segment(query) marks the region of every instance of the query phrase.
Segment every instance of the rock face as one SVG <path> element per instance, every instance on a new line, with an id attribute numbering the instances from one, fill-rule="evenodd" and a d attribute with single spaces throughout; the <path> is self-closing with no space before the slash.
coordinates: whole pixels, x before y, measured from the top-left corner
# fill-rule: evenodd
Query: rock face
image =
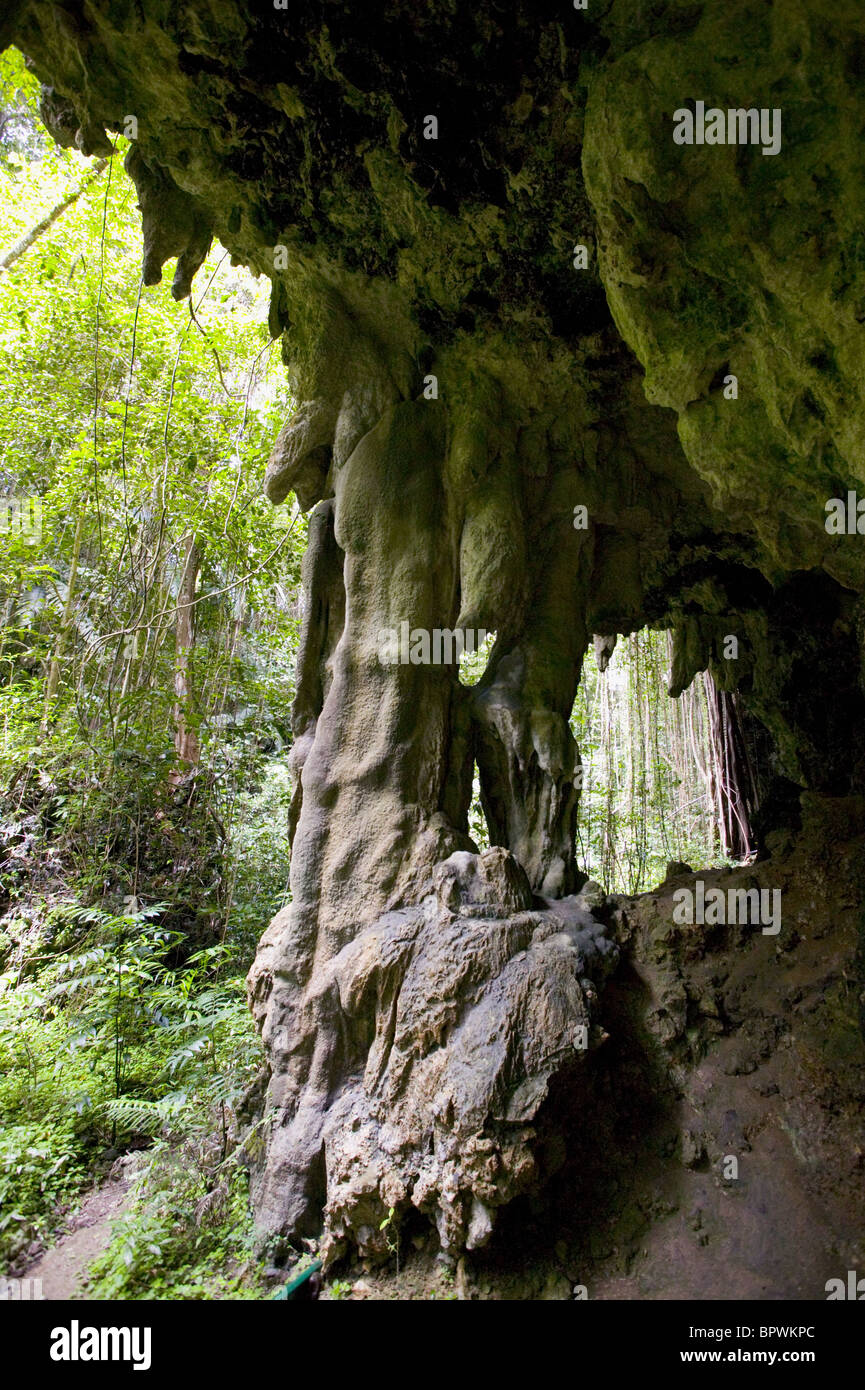
<path id="1" fill-rule="evenodd" d="M 476 1256 L 473 1287 L 490 1280 L 494 1297 L 535 1297 L 555 1274 L 586 1285 L 590 1299 L 826 1299 L 826 1283 L 864 1265 L 865 1255 L 865 1096 L 863 1092 L 862 957 L 865 868 L 860 801 L 805 794 L 800 835 L 757 866 L 677 876 L 650 894 L 618 901 L 612 926 L 623 964 L 603 995 L 603 1014 L 611 1040 L 589 1058 L 558 1114 L 569 1156 L 546 1190 L 546 1204 L 523 1235 L 524 1260 Z M 710 927 L 674 921 L 675 892 L 701 881 L 709 889 L 780 891 L 784 905 L 777 935 L 731 920 Z"/>
<path id="2" fill-rule="evenodd" d="M 464 1260 L 456 1274 L 462 1297 L 472 1299 L 570 1299 L 579 1284 L 591 1300 L 825 1300 L 827 1282 L 863 1268 L 865 1257 L 865 1096 L 863 1092 L 862 957 L 865 868 L 861 801 L 805 794 L 799 835 L 758 864 L 695 874 L 685 865 L 670 864 L 667 879 L 651 893 L 607 902 L 608 929 L 619 947 L 620 964 L 604 989 L 601 1004 L 607 1040 L 558 1086 L 554 1077 L 541 1119 L 559 1139 L 560 1159 L 540 1195 L 519 1198 L 501 1215 L 493 1242 Z M 689 923 L 674 920 L 677 891 L 694 890 L 698 881 L 709 891 L 781 891 L 781 928 L 774 936 L 747 922 Z M 426 1296 L 437 1285 L 433 1254 L 383 1281 L 378 1296 Z"/>
<path id="3" fill-rule="evenodd" d="M 615 956 L 587 911 L 605 912 L 601 894 L 573 901 L 582 878 L 574 854 L 580 760 L 568 723 L 589 639 L 605 660 L 619 635 L 648 624 L 675 629 L 674 694 L 706 667 L 760 727 L 773 771 L 764 800 L 761 845 L 799 827 L 801 792 L 855 800 L 865 792 L 863 537 L 827 531 L 825 503 L 864 483 L 862 193 L 855 152 L 864 114 L 865 15 L 853 0 L 704 0 L 574 8 L 547 0 L 426 6 L 395 0 L 377 20 L 342 0 L 295 0 L 289 10 L 217 0 L 204 7 L 94 0 L 86 5 L 15 0 L 0 35 L 22 47 L 46 85 L 44 117 L 58 141 L 102 154 L 131 113 L 139 131 L 126 160 L 142 205 L 146 283 L 177 255 L 173 293 L 184 296 L 213 236 L 272 283 L 271 332 L 280 338 L 298 406 L 275 442 L 264 485 L 274 503 L 293 493 L 311 513 L 304 624 L 294 714 L 291 904 L 265 931 L 249 989 L 269 1058 L 272 1128 L 255 1189 L 262 1228 L 290 1237 L 326 1226 L 332 1247 L 382 1248 L 381 1220 L 416 1207 L 432 1218 L 448 1251 L 482 1244 L 497 1209 L 544 1176 L 540 1136 L 551 1099 L 585 1070 L 571 1040 L 575 1028 L 594 1029 L 595 993 Z M 781 146 L 676 144 L 673 114 L 696 103 L 781 112 Z M 456 630 L 497 636 L 480 683 L 464 687 L 452 653 L 438 662 L 422 644 Z M 478 857 L 467 820 L 475 764 L 494 853 Z"/>
<path id="4" fill-rule="evenodd" d="M 602 274 L 615 321 L 644 367 L 646 396 L 677 411 L 680 439 L 689 458 L 712 487 L 713 501 L 731 520 L 748 519 L 771 555 L 788 571 L 821 566 L 847 586 L 858 588 L 862 578 L 859 538 L 829 536 L 823 526 L 825 499 L 865 482 L 862 307 L 863 283 L 856 248 L 857 170 L 853 151 L 861 97 L 861 60 L 865 18 L 853 4 L 754 4 L 698 4 L 674 31 L 662 24 L 614 42 L 604 74 L 590 88 L 583 160 L 587 191 L 598 221 Z M 781 114 L 781 149 L 767 158 L 760 147 L 673 144 L 671 113 L 686 104 L 682 76 L 687 71 L 690 94 L 720 109 L 772 108 Z M 727 372 L 735 375 L 742 386 L 733 409 L 720 387 Z"/>
<path id="5" fill-rule="evenodd" d="M 327 1172 L 326 1224 L 331 1257 L 351 1243 L 366 1255 L 388 1254 L 388 1237 L 381 1227 L 393 1208 L 395 1229 L 409 1203 L 433 1219 L 444 1252 L 483 1247 L 491 1233 L 495 1211 L 537 1180 L 533 1124 L 553 1077 L 573 1069 L 599 1039 L 593 1020 L 599 986 L 618 959 L 618 951 L 577 899 L 564 899 L 550 909 L 532 910 L 532 895 L 523 872 L 508 851 L 493 848 L 480 856 L 458 851 L 435 868 L 436 891 L 415 908 L 387 913 L 353 939 L 316 978 L 303 1004 L 336 1034 L 331 1056 L 344 1082 L 336 1098 L 322 1086 L 312 1126 L 314 1142 L 325 1149 Z M 288 1183 L 272 1157 L 260 1202 L 282 1212 Z M 310 1094 L 317 1078 L 305 1080 L 300 1114 L 308 1124 Z M 289 1168 L 305 1137 L 292 1135 L 286 1146 Z"/>
<path id="6" fill-rule="evenodd" d="M 304 990 L 285 989 L 274 966 L 254 973 L 254 998 L 273 1048 L 284 1047 L 278 1103 L 290 1122 L 275 1131 L 258 1187 L 258 1206 L 264 1222 L 291 1230 L 314 1229 L 324 1200 L 329 1256 L 342 1253 L 349 1241 L 365 1255 L 387 1255 L 389 1238 L 381 1230 L 393 1208 L 393 1230 L 410 1205 L 433 1218 L 444 1252 L 478 1248 L 490 1237 L 495 1210 L 536 1181 L 533 1121 L 547 1096 L 550 1079 L 573 1070 L 602 1038 L 595 1021 L 599 987 L 618 961 L 618 950 L 578 896 L 547 903 L 534 898 L 525 873 L 508 850 L 493 848 L 480 855 L 458 850 L 434 867 L 434 891 L 412 908 L 388 911 L 363 928 L 314 970 Z M 284 935 L 281 929 L 273 934 L 277 949 Z"/>

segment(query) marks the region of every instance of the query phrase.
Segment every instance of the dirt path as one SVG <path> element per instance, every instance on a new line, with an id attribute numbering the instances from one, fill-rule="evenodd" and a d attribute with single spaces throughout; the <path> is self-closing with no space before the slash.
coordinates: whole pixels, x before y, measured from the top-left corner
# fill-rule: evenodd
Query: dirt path
<path id="1" fill-rule="evenodd" d="M 71 1222 L 69 1231 L 52 1247 L 44 1252 L 26 1272 L 27 1279 L 42 1279 L 42 1294 L 45 1300 L 61 1300 L 86 1297 L 82 1282 L 90 1261 L 109 1243 L 112 1234 L 111 1224 L 123 1211 L 127 1204 L 130 1184 L 126 1179 L 108 1183 L 88 1196 Z"/>

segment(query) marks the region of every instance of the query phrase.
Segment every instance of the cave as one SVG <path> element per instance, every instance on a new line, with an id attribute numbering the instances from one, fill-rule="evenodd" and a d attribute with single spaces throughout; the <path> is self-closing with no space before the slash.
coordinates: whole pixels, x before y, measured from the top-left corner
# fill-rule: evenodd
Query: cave
<path id="1" fill-rule="evenodd" d="M 262 464 L 263 490 L 276 506 L 292 495 L 309 520 L 302 641 L 292 713 L 291 903 L 263 928 L 248 994 L 268 1059 L 255 1105 L 266 1139 L 251 1161 L 258 1230 L 287 1258 L 304 1238 L 321 1239 L 325 1263 L 386 1260 L 398 1235 L 426 1229 L 470 1296 L 604 1299 L 823 1298 L 827 1282 L 865 1265 L 865 1136 L 861 1079 L 865 1050 L 865 574 L 856 489 L 865 490 L 865 275 L 858 168 L 865 14 L 850 0 L 659 0 L 658 4 L 388 0 L 371 15 L 341 0 L 162 2 L 147 0 L 10 0 L 0 23 L 0 39 L 21 49 L 43 86 L 42 119 L 57 143 L 111 158 L 116 136 L 136 130 L 124 162 L 141 204 L 145 285 L 176 259 L 172 294 L 185 298 L 213 239 L 271 285 L 270 323 L 297 403 Z M 761 752 L 751 852 L 727 867 L 675 863 L 649 892 L 607 892 L 587 876 L 577 851 L 581 756 L 570 723 L 586 654 L 647 628 L 672 632 L 671 698 L 707 673 Z M 725 143 L 676 138 L 698 93 L 706 111 L 777 114 L 767 147 L 731 120 Z M 780 894 L 777 917 L 676 915 L 677 894 Z M 477 680 L 461 680 L 456 632 L 484 651 Z M 475 774 L 490 841 L 482 848 L 469 831 Z"/>

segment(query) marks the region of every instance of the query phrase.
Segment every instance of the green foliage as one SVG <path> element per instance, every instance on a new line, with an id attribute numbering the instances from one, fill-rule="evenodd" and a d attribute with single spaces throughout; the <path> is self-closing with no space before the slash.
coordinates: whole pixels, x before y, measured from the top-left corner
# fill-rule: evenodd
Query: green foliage
<path id="1" fill-rule="evenodd" d="M 584 658 L 580 685 L 570 721 L 583 763 L 577 836 L 577 859 L 581 868 L 611 892 L 637 893 L 648 890 L 664 878 L 668 861 L 677 860 L 702 865 L 726 863 L 720 854 L 711 787 L 713 754 L 709 734 L 705 692 L 699 680 L 675 702 L 666 693 L 665 672 L 671 661 L 670 634 L 645 630 L 620 639 L 606 670 L 601 674 L 591 647 Z M 468 832 L 481 851 L 489 846 L 489 834 L 482 807 L 478 774 L 475 766 Z M 474 685 L 481 678 L 489 657 L 494 635 L 479 653 L 463 657 L 459 676 L 464 685 Z"/>
<path id="2" fill-rule="evenodd" d="M 260 1298 L 265 1296 L 261 1286 L 262 1263 L 255 1251 L 255 1237 L 250 1213 L 246 1170 L 233 1152 L 221 1163 L 214 1163 L 200 1139 L 187 1136 L 182 1142 L 159 1140 L 153 1147 L 138 1179 L 134 1206 L 115 1227 L 113 1239 L 90 1267 L 89 1295 L 102 1299 L 133 1299 Z"/>
<path id="3" fill-rule="evenodd" d="M 293 607 L 304 537 L 301 518 L 291 530 L 261 494 L 261 464 L 289 406 L 283 375 L 266 327 L 268 285 L 231 266 L 217 247 L 197 277 L 193 307 L 173 303 L 166 284 L 145 290 L 140 283 L 140 232 L 133 188 L 120 166 L 123 140 L 110 164 L 0 280 L 0 492 L 40 499 L 42 538 L 6 535 L 0 548 L 0 598 L 6 606 L 0 641 L 0 678 L 5 686 L 0 761 L 0 784 L 14 789 L 15 801 L 59 829 L 71 874 L 110 880 L 119 897 L 138 893 L 144 880 L 155 897 L 197 902 L 196 923 L 175 919 L 203 938 L 220 918 L 228 897 L 214 861 L 226 812 L 244 788 L 255 783 L 268 749 L 285 741 L 288 730 L 274 711 L 288 709 L 293 692 L 293 656 L 298 626 Z M 9 245 L 56 201 L 83 185 L 91 162 L 34 137 L 24 151 L 0 168 L 0 243 Z M 200 562 L 188 659 L 188 692 L 178 701 L 179 591 L 190 536 Z M 34 105 L 34 83 L 16 56 L 4 56 L 5 97 Z M 194 788 L 183 798 L 175 788 L 190 772 L 178 757 L 180 720 L 199 746 Z"/>
<path id="4" fill-rule="evenodd" d="M 0 1256 L 19 1265 L 31 1241 L 46 1238 L 82 1190 L 128 1146 L 143 1152 L 140 1199 L 98 1274 L 104 1297 L 199 1296 L 249 1287 L 251 1234 L 238 1112 L 261 1061 L 242 979 L 263 924 L 286 899 L 288 782 L 283 765 L 299 623 L 294 605 L 306 525 L 261 496 L 262 462 L 291 404 L 267 327 L 269 285 L 236 268 L 216 246 L 197 277 L 191 305 L 174 303 L 167 284 L 145 289 L 140 280 L 141 232 L 135 192 L 122 168 L 123 139 L 105 169 L 48 141 L 35 116 L 39 87 L 14 49 L 0 56 L 0 248 L 20 250 L 0 277 L 0 495 L 39 499 L 42 534 L 6 530 L 0 544 L 0 969 Z M 180 593 L 192 543 L 197 572 L 191 605 Z M 36 236 L 31 231 L 68 198 L 70 205 Z"/>
<path id="5" fill-rule="evenodd" d="M 352 1285 L 347 1281 L 336 1280 L 327 1286 L 327 1292 L 329 1300 L 338 1301 L 348 1299 L 351 1297 Z"/>
<path id="6" fill-rule="evenodd" d="M 648 890 L 664 878 L 668 861 L 677 860 L 701 866 L 721 863 L 711 790 L 711 751 L 704 690 L 699 680 L 676 701 L 668 698 L 664 673 L 671 660 L 670 634 L 647 629 L 620 640 L 604 674 L 599 671 L 591 648 L 585 657 L 581 682 L 570 723 L 584 763 L 577 838 L 578 860 L 585 871 L 611 892 L 637 893 Z"/>
<path id="7" fill-rule="evenodd" d="M 255 1249 L 255 1237 L 249 1205 L 247 1171 L 234 1151 L 221 1162 L 215 1161 L 199 1122 L 191 1136 L 156 1141 L 138 1178 L 133 1207 L 115 1227 L 114 1238 L 90 1266 L 90 1296 L 102 1299 L 133 1299 L 260 1298 L 266 1295 L 261 1286 L 262 1262 Z M 184 1114 L 189 1125 L 195 1124 L 191 1109 Z"/>
<path id="8" fill-rule="evenodd" d="M 0 1124 L 4 1135 L 0 1159 L 0 1191 L 4 1195 L 0 1250 L 9 1258 L 48 1228 L 56 1202 L 69 1199 L 87 1178 L 87 1155 L 100 1145 L 139 1142 L 157 1135 L 166 1143 L 189 1140 L 192 1133 L 211 1135 L 219 1164 L 226 1163 L 236 1141 L 236 1111 L 260 1064 L 260 1053 L 238 976 L 222 974 L 233 948 L 224 943 L 194 953 L 177 967 L 170 962 L 181 938 L 158 925 L 158 908 L 121 917 L 75 908 L 53 915 L 54 949 L 28 961 L 33 976 L 23 984 L 15 971 L 0 977 Z"/>
<path id="9" fill-rule="evenodd" d="M 30 1240 L 45 1234 L 55 1220 L 58 1207 L 65 1206 L 75 1195 L 85 1176 L 73 1123 L 65 1117 L 58 1122 L 47 1120 L 10 1124 L 0 1134 L 0 1259 L 5 1260 L 25 1249 Z"/>
<path id="10" fill-rule="evenodd" d="M 233 940 L 242 956 L 251 959 L 262 930 L 262 923 L 270 920 L 288 901 L 288 867 L 286 853 L 289 805 L 291 797 L 290 777 L 284 756 L 265 760 L 255 780 L 237 792 L 229 808 L 228 830 L 231 853 L 228 890 L 231 895 L 230 915 Z"/>

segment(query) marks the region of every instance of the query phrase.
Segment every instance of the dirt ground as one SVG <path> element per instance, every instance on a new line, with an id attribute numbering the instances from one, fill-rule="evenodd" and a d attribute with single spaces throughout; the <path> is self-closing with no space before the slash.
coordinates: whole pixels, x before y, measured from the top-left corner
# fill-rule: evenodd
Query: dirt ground
<path id="1" fill-rule="evenodd" d="M 112 1238 L 112 1223 L 120 1217 L 128 1204 L 130 1183 L 126 1180 L 110 1182 L 91 1193 L 71 1220 L 69 1229 L 26 1270 L 26 1278 L 42 1281 L 42 1295 L 45 1300 L 61 1300 L 86 1298 L 85 1276 L 88 1265 L 106 1246 Z"/>

